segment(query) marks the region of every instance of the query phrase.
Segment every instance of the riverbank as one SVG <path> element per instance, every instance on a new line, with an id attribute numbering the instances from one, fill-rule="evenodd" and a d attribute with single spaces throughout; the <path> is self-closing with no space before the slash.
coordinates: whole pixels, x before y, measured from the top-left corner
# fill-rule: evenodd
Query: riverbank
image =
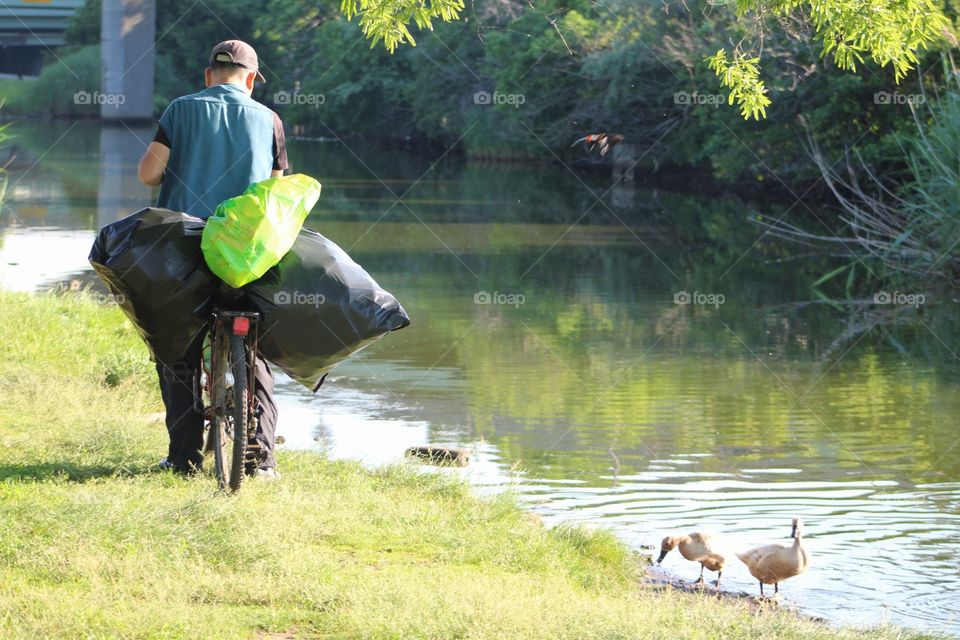
<path id="1" fill-rule="evenodd" d="M 118 310 L 82 297 L 35 296 L 0 292 L 0 517 L 0 632 L 6 637 L 140 637 L 653 638 L 909 638 L 922 636 L 893 629 L 863 631 L 831 629 L 784 612 L 756 613 L 747 605 L 638 586 L 642 564 L 608 533 L 561 527 L 548 531 L 519 509 L 510 496 L 479 500 L 464 483 L 402 465 L 371 471 L 352 463 L 328 461 L 315 454 L 282 452 L 279 458 L 285 477 L 280 483 L 249 482 L 238 497 L 217 496 L 211 476 L 184 480 L 150 470 L 164 450 L 164 426 L 149 417 L 161 408 L 154 387 L 154 371 L 137 336 Z"/>

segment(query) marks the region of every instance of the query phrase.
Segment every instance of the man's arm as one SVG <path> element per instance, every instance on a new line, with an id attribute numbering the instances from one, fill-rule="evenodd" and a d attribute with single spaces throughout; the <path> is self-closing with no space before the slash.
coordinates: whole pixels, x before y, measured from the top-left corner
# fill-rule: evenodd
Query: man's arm
<path id="1" fill-rule="evenodd" d="M 158 186 L 162 182 L 163 176 L 170 154 L 170 148 L 160 142 L 152 141 L 138 164 L 138 177 L 143 184 L 150 187 Z"/>
<path id="2" fill-rule="evenodd" d="M 273 112 L 273 146 L 272 150 L 273 158 L 273 164 L 271 173 L 271 177 L 278 177 L 283 176 L 285 171 L 289 168 L 285 142 L 285 135 L 282 122 L 277 114 Z"/>

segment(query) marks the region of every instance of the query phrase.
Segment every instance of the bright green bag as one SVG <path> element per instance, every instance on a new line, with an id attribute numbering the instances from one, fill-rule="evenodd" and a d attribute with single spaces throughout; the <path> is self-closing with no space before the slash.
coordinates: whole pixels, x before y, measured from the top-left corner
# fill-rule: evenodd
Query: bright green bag
<path id="1" fill-rule="evenodd" d="M 321 184 L 303 173 L 267 179 L 250 185 L 243 194 L 222 202 L 208 219 L 202 234 L 201 248 L 207 264 L 212 272 L 233 288 L 239 288 L 259 278 L 277 263 L 291 248 L 307 216 L 320 196 Z"/>

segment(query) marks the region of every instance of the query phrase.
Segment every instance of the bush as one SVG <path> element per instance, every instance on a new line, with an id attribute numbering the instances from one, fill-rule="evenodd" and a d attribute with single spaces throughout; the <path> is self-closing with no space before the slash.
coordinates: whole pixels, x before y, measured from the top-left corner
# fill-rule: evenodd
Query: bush
<path id="1" fill-rule="evenodd" d="M 928 124 L 917 119 L 917 132 L 910 141 L 909 172 L 911 179 L 904 190 L 903 204 L 906 232 L 910 237 L 897 242 L 900 238 L 895 239 L 891 249 L 894 253 L 898 247 L 912 240 L 920 251 L 925 251 L 931 262 L 923 267 L 928 271 L 940 274 L 955 282 L 960 279 L 960 260 L 954 251 L 960 241 L 960 172 L 957 167 L 957 149 L 960 144 L 960 91 L 953 89 L 935 102 L 930 110 Z"/>
<path id="2" fill-rule="evenodd" d="M 856 264 L 871 261 L 880 266 L 879 273 L 869 269 L 871 278 L 891 286 L 906 274 L 916 282 L 926 285 L 936 278 L 954 287 L 960 279 L 960 261 L 954 249 L 960 244 L 960 172 L 957 168 L 956 150 L 960 142 L 960 86 L 954 84 L 938 96 L 929 95 L 912 107 L 914 130 L 894 137 L 905 163 L 901 171 L 891 174 L 878 172 L 864 153 L 854 150 L 846 155 L 846 162 L 834 161 L 814 144 L 814 161 L 839 204 L 847 230 L 842 244 L 854 260 L 819 278 L 814 287 L 831 281 L 838 282 L 845 276 L 848 298 L 855 282 Z M 763 220 L 763 224 L 776 236 L 822 247 L 836 247 L 839 236 L 824 233 L 816 227 L 809 231 L 784 220 Z"/>
<path id="3" fill-rule="evenodd" d="M 55 116 L 97 116 L 100 108 L 90 100 L 84 100 L 84 93 L 88 97 L 101 88 L 101 68 L 100 49 L 98 45 L 87 45 L 47 65 L 36 80 L 32 82 L 28 91 L 10 107 L 17 112 L 33 115 L 45 114 Z"/>

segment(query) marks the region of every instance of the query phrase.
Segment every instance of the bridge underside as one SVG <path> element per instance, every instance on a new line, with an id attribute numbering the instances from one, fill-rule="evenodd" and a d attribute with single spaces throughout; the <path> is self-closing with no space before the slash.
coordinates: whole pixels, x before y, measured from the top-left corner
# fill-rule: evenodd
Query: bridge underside
<path id="1" fill-rule="evenodd" d="M 83 4 L 84 0 L 6 0 L 0 4 L 0 73 L 14 73 L 20 75 L 35 75 L 39 73 L 43 60 L 44 53 L 64 44 L 64 34 L 70 18 Z"/>

